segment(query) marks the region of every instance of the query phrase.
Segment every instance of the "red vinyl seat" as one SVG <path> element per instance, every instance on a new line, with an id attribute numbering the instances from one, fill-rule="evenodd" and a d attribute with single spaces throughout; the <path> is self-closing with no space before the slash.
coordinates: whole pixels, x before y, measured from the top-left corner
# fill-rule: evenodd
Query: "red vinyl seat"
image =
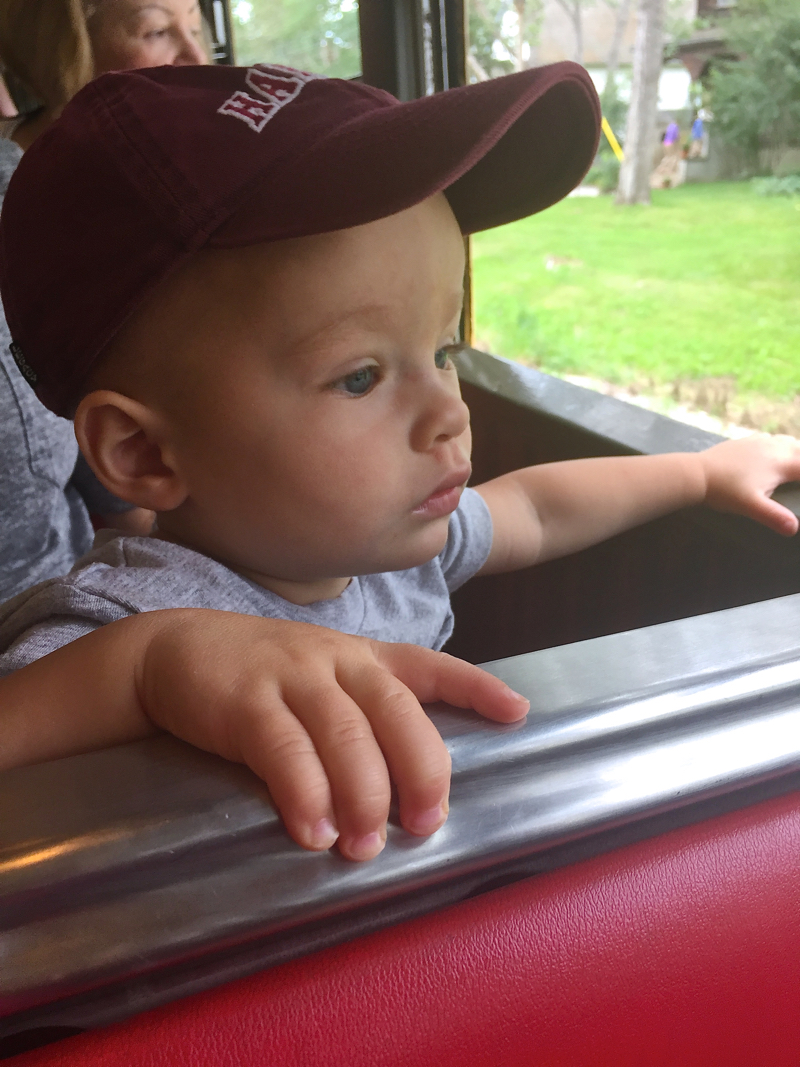
<path id="1" fill-rule="evenodd" d="M 20 1067 L 328 1067 L 796 1067 L 800 1062 L 800 796 L 795 793 L 662 835 L 574 865 L 490 892 L 458 905 L 164 1007 L 103 1030 L 78 1036 L 12 1059 Z"/>

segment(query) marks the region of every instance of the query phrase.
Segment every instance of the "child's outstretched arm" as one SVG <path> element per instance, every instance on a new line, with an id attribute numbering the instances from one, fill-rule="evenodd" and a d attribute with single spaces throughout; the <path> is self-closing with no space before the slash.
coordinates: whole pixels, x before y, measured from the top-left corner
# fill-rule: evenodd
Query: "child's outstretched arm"
<path id="1" fill-rule="evenodd" d="M 0 680 L 0 770 L 142 738 L 162 728 L 201 748 L 248 765 L 265 781 L 291 835 L 305 848 L 320 850 L 335 844 L 349 859 L 371 859 L 384 846 L 392 780 L 397 785 L 402 826 L 419 835 L 432 834 L 446 819 L 450 777 L 449 753 L 419 702 L 445 701 L 505 723 L 525 717 L 529 703 L 487 672 L 452 657 L 415 646 L 377 642 L 310 625 L 207 610 L 172 609 L 145 613 L 112 622 Z"/>
<path id="2" fill-rule="evenodd" d="M 477 487 L 489 506 L 495 528 L 491 554 L 480 573 L 508 572 L 575 552 L 622 531 L 688 505 L 705 502 L 715 509 L 746 515 L 789 537 L 798 531 L 798 521 L 792 512 L 770 499 L 772 492 L 784 482 L 800 479 L 800 443 L 788 436 L 757 435 L 734 441 L 726 441 L 703 452 L 631 457 L 594 458 L 539 465 L 512 472 Z"/>

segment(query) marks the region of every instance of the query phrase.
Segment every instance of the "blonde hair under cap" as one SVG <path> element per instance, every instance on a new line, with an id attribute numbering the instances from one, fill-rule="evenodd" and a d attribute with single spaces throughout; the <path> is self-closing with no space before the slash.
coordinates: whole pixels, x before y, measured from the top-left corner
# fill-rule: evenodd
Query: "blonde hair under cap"
<path id="1" fill-rule="evenodd" d="M 92 49 L 86 21 L 93 15 L 102 0 L 0 0 L 0 58 L 5 69 L 46 108 L 61 108 L 93 77 Z"/>

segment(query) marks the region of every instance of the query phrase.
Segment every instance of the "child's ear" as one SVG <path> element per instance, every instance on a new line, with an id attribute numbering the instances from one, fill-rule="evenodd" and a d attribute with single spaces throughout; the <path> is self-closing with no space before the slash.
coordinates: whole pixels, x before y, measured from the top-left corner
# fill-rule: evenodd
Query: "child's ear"
<path id="1" fill-rule="evenodd" d="M 168 428 L 164 418 L 145 405 L 113 391 L 97 390 L 84 397 L 77 410 L 74 421 L 75 431 L 81 450 L 97 477 L 108 490 L 121 499 L 145 509 L 161 512 L 173 510 L 185 500 L 188 490 L 170 450 Z"/>

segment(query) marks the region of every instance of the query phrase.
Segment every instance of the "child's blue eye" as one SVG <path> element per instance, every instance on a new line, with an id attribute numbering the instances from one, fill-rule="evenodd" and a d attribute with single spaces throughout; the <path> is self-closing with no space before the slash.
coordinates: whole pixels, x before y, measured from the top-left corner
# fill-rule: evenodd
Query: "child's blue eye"
<path id="1" fill-rule="evenodd" d="M 378 368 L 370 365 L 362 367 L 341 379 L 336 383 L 338 388 L 352 396 L 360 396 L 369 391 L 377 379 L 378 372 Z"/>
<path id="2" fill-rule="evenodd" d="M 450 362 L 450 358 L 453 350 L 452 344 L 441 348 L 436 351 L 434 357 L 435 366 L 439 369 L 446 369 Z"/>

